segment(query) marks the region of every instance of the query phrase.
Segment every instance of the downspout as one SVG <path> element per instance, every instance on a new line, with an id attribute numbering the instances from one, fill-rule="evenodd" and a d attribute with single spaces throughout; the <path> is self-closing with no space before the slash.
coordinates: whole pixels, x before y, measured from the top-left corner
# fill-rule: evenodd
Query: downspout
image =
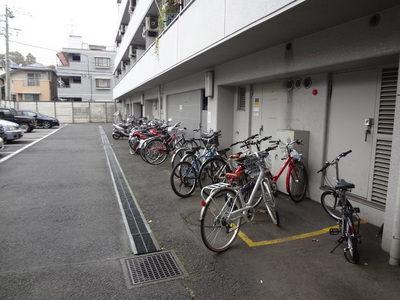
<path id="1" fill-rule="evenodd" d="M 396 203 L 394 217 L 393 233 L 390 251 L 390 255 L 389 264 L 395 266 L 400 265 L 400 189 L 398 189 L 396 195 Z M 396 186 L 400 186 L 400 178 L 399 176 L 398 185 Z"/>

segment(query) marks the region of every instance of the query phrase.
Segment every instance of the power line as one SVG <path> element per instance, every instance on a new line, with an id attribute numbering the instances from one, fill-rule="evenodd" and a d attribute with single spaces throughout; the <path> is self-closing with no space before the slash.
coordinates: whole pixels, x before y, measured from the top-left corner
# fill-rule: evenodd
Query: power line
<path id="1" fill-rule="evenodd" d="M 62 50 L 57 50 L 48 48 L 35 45 L 24 43 L 16 41 L 11 40 L 9 41 L 15 43 L 20 44 L 26 46 L 37 48 L 50 51 L 59 52 Z"/>

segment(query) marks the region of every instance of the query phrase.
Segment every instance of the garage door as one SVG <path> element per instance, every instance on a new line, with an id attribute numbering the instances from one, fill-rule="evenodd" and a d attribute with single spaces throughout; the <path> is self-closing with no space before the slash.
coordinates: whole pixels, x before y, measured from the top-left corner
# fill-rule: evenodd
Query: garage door
<path id="1" fill-rule="evenodd" d="M 167 118 L 172 118 L 172 123 L 181 122 L 181 128 L 186 127 L 187 129 L 187 136 L 190 137 L 194 135 L 193 129 L 197 128 L 201 122 L 201 118 L 203 95 L 201 90 L 196 91 L 194 91 L 171 95 L 167 96 Z"/>

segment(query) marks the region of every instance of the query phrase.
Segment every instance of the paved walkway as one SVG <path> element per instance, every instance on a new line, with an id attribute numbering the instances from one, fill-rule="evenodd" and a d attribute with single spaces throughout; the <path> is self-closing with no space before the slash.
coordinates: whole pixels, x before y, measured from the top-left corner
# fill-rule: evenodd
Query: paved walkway
<path id="1" fill-rule="evenodd" d="M 229 250 L 221 254 L 211 253 L 203 244 L 200 236 L 198 218 L 201 205 L 198 191 L 191 197 L 181 200 L 172 191 L 169 185 L 170 165 L 166 162 L 160 166 L 151 166 L 129 152 L 127 140 L 114 141 L 111 137 L 111 124 L 75 124 L 66 126 L 54 134 L 6 161 L 0 165 L 0 299 L 246 299 L 400 299 L 400 268 L 388 265 L 389 255 L 380 250 L 380 237 L 376 236 L 378 228 L 369 224 L 362 224 L 363 243 L 360 247 L 361 262 L 357 265 L 347 263 L 340 249 L 330 254 L 337 238 L 324 232 L 316 233 L 335 224 L 326 215 L 319 204 L 307 199 L 297 205 L 281 194 L 277 199 L 281 220 L 280 227 L 274 226 L 265 214 L 257 214 L 255 222 L 243 226 L 242 235 Z M 149 262 L 144 256 L 134 256 L 110 172 L 99 126 L 104 129 L 124 175 L 163 253 L 167 253 L 165 260 L 177 259 L 184 272 L 178 277 L 149 284 L 133 284 L 128 274 L 136 263 L 145 264 Z M 303 238 L 292 238 L 306 234 Z M 138 262 L 136 258 L 145 259 Z"/>

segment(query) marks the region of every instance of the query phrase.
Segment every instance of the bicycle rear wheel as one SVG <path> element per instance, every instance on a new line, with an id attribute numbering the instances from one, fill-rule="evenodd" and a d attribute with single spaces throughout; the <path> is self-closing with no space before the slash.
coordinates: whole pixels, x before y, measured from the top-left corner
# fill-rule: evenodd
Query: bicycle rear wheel
<path id="1" fill-rule="evenodd" d="M 220 158 L 215 157 L 207 160 L 203 163 L 200 169 L 199 174 L 199 183 L 200 189 L 206 186 L 221 182 L 223 182 L 225 179 L 224 175 L 230 171 L 229 165 L 224 160 Z"/>
<path id="2" fill-rule="evenodd" d="M 235 239 L 239 231 L 242 218 L 241 216 L 231 220 L 230 216 L 233 211 L 242 207 L 237 195 L 235 191 L 230 189 L 224 189 L 212 194 L 211 194 L 202 210 L 200 219 L 201 223 L 201 234 L 203 242 L 208 249 L 215 252 L 222 252 L 228 249 Z"/>
<path id="3" fill-rule="evenodd" d="M 279 216 L 277 208 L 275 201 L 269 182 L 264 181 L 263 183 L 264 195 L 264 201 L 268 212 L 270 216 L 272 221 L 275 225 L 279 225 Z"/>
<path id="4" fill-rule="evenodd" d="M 164 142 L 163 140 L 159 139 L 154 139 L 147 143 L 147 144 L 144 149 L 144 155 L 147 162 L 153 165 L 158 165 L 164 162 L 166 159 L 168 155 L 168 147 Z"/>
<path id="5" fill-rule="evenodd" d="M 176 165 L 172 171 L 170 179 L 171 186 L 175 194 L 183 198 L 190 196 L 194 191 L 196 187 L 197 181 L 197 173 L 190 163 L 186 162 L 181 162 Z"/>
<path id="6" fill-rule="evenodd" d="M 321 202 L 323 209 L 327 212 L 329 216 L 336 220 L 341 220 L 342 216 L 342 208 L 339 202 L 339 200 L 337 194 L 333 191 L 325 191 L 321 196 Z"/>
<path id="7" fill-rule="evenodd" d="M 354 227 L 351 219 L 349 217 L 347 220 L 346 232 L 347 246 L 347 247 L 344 252 L 344 255 L 347 261 L 354 264 L 358 262 L 360 258 L 358 251 L 358 238 L 357 234 L 351 230 L 352 227 L 354 231 Z"/>
<path id="8" fill-rule="evenodd" d="M 304 197 L 306 193 L 308 180 L 306 171 L 305 167 L 301 162 L 297 161 L 295 161 L 294 166 L 290 169 L 289 178 L 289 188 L 288 192 L 291 199 L 295 202 L 300 202 Z"/>

